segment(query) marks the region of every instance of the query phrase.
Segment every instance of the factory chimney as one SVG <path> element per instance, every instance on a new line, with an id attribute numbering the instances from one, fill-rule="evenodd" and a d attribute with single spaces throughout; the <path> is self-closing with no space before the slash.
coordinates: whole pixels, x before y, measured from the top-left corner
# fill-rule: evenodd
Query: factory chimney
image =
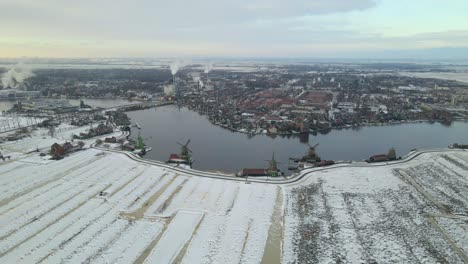
<path id="1" fill-rule="evenodd" d="M 177 94 L 176 81 L 176 76 L 174 73 L 173 78 L 173 82 L 174 90 L 174 94 L 177 95 L 178 93 Z"/>

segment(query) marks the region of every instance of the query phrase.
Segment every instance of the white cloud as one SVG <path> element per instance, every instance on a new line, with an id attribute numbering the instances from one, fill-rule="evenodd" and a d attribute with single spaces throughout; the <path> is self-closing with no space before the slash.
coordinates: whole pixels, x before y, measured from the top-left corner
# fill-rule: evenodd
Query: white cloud
<path id="1" fill-rule="evenodd" d="M 89 0 L 71 1 L 43 0 L 39 1 L 31 0 L 3 0 L 0 4 L 1 13 L 0 22 L 8 24 L 19 25 L 43 26 L 44 31 L 61 28 L 84 31 L 91 31 L 100 30 L 118 34 L 145 33 L 149 35 L 153 32 L 181 30 L 187 27 L 203 27 L 213 25 L 220 26 L 253 22 L 262 19 L 276 19 L 312 15 L 318 15 L 363 10 L 374 6 L 374 0 L 240 0 L 236 1 L 202 0 L 198 1 L 178 0 L 142 0 L 138 1 L 122 0 L 105 0 L 95 1 Z"/>
<path id="2" fill-rule="evenodd" d="M 426 29 L 423 33 L 416 30 L 408 31 L 404 37 L 386 34 L 398 20 L 398 13 L 393 13 L 396 7 L 405 8 L 404 1 L 392 0 L 241 0 L 236 1 L 204 0 L 195 1 L 185 0 L 97 0 L 66 1 L 62 0 L 0 0 L 0 23 L 2 38 L 0 42 L 0 57 L 2 48 L 13 50 L 18 54 L 65 54 L 85 56 L 132 56 L 191 55 L 229 55 L 298 56 L 334 55 L 338 53 L 394 48 L 419 48 L 468 45 L 466 33 L 462 26 L 458 26 L 456 31 L 447 26 L 447 31 L 432 33 Z M 419 25 L 407 25 L 415 29 L 424 28 L 424 19 Z M 391 18 L 372 23 L 382 14 Z M 392 3 L 393 7 L 383 11 L 384 3 Z"/>

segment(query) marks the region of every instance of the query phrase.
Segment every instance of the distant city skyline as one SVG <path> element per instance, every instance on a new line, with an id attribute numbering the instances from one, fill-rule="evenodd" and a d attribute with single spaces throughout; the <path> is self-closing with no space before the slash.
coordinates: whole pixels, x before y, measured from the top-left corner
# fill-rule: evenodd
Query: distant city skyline
<path id="1" fill-rule="evenodd" d="M 415 0 L 411 1 L 393 0 L 261 0 L 219 1 L 214 0 L 196 1 L 125 0 L 113 1 L 108 0 L 96 1 L 89 0 L 75 1 L 45 0 L 1 0 L 0 5 L 2 12 L 0 19 L 0 58 L 27 57 L 69 58 L 116 57 L 236 57 L 331 58 L 468 59 L 468 1 L 460 0 L 443 1 L 439 0 Z"/>

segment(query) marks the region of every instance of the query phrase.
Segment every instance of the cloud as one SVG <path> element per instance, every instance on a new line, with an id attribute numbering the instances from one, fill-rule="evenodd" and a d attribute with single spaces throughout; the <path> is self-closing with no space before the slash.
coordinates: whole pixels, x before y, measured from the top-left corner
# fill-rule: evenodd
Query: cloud
<path id="1" fill-rule="evenodd" d="M 402 1 L 390 0 L 242 0 L 235 1 L 221 0 L 201 0 L 197 1 L 177 0 L 98 0 L 65 1 L 61 0 L 0 0 L 2 35 L 0 42 L 0 55 L 8 53 L 7 49 L 15 50 L 15 54 L 45 56 L 61 56 L 65 55 L 89 57 L 94 56 L 162 56 L 187 57 L 192 55 L 279 56 L 328 56 L 372 50 L 427 48 L 453 46 L 468 46 L 467 33 L 468 29 L 465 16 L 454 16 L 460 12 L 450 9 L 438 18 L 444 22 L 444 16 L 454 18 L 450 25 L 442 26 L 431 32 L 432 24 L 426 25 L 432 14 L 440 12 L 435 8 L 414 4 L 419 9 L 396 13 L 407 5 Z M 404 19 L 402 13 L 410 14 L 411 19 Z M 403 30 L 410 27 L 414 30 Z"/>
<path id="2" fill-rule="evenodd" d="M 347 12 L 358 10 L 364 10 L 375 6 L 375 2 L 371 0 L 242 0 L 235 1 L 225 0 L 201 0 L 197 1 L 175 0 L 142 0 L 138 1 L 122 0 L 103 0 L 97 1 L 91 0 L 69 1 L 47 0 L 2 0 L 0 8 L 3 12 L 0 18 L 0 22 L 8 24 L 13 22 L 22 25 L 41 26 L 42 31 L 63 32 L 69 29 L 73 34 L 77 31 L 88 33 L 98 30 L 102 33 L 125 34 L 139 34 L 149 36 L 154 32 L 169 32 L 189 27 L 202 27 L 214 25 L 219 26 L 254 22 L 263 19 L 276 19 Z"/>

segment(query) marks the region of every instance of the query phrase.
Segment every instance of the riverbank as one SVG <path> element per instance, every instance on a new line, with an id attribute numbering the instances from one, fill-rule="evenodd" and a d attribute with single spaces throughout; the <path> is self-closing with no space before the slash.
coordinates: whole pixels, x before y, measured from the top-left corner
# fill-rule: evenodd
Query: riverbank
<path id="1" fill-rule="evenodd" d="M 169 158 L 170 153 L 180 153 L 180 148 L 177 142 L 185 142 L 191 138 L 190 148 L 193 152 L 194 168 L 203 170 L 224 171 L 232 174 L 238 172 L 244 168 L 264 168 L 268 166 L 266 160 L 271 159 L 273 151 L 282 171 L 288 172 L 287 164 L 290 157 L 301 157 L 308 151 L 307 143 L 313 145 L 320 143 L 317 150 L 322 159 L 335 161 L 366 160 L 372 155 L 386 153 L 393 146 L 396 150 L 398 156 L 404 156 L 413 149 L 446 148 L 449 144 L 468 142 L 468 122 L 455 122 L 449 127 L 437 123 L 417 122 L 412 123 L 342 129 L 335 129 L 331 131 L 322 131 L 315 134 L 300 135 L 278 135 L 274 137 L 262 134 L 254 136 L 248 134 L 235 132 L 210 123 L 206 117 L 183 107 L 171 106 L 167 106 L 151 109 L 127 113 L 133 123 L 138 123 L 142 129 L 133 128 L 132 139 L 140 132 L 146 144 L 154 149 L 145 156 L 149 159 L 165 161 Z"/>
<path id="2" fill-rule="evenodd" d="M 448 152 L 453 153 L 468 153 L 468 151 L 461 149 L 437 149 L 415 150 L 412 151 L 400 159 L 392 161 L 379 162 L 369 163 L 361 161 L 341 161 L 336 163 L 336 164 L 324 167 L 312 167 L 306 168 L 297 173 L 275 177 L 249 177 L 248 181 L 253 182 L 269 184 L 289 184 L 301 181 L 303 179 L 307 176 L 316 172 L 348 168 L 362 168 L 389 167 L 401 166 L 418 158 L 418 157 L 430 154 L 444 153 Z M 233 174 L 221 171 L 199 170 L 186 168 L 177 166 L 161 161 L 153 160 L 144 158 L 132 152 L 124 151 L 113 149 L 105 148 L 93 145 L 93 148 L 104 151 L 120 154 L 122 154 L 135 161 L 150 165 L 155 165 L 175 172 L 193 176 L 238 181 L 244 182 L 246 179 L 241 177 L 237 177 Z"/>
<path id="3" fill-rule="evenodd" d="M 310 129 L 309 132 L 303 132 L 295 131 L 288 133 L 273 133 L 269 132 L 265 129 L 260 131 L 261 132 L 251 130 L 249 131 L 245 129 L 238 129 L 216 122 L 214 122 L 208 118 L 211 124 L 218 126 L 231 131 L 246 134 L 253 136 L 258 135 L 281 136 L 288 136 L 309 134 L 313 134 L 325 132 L 329 132 L 333 130 L 352 129 L 357 129 L 366 127 L 385 126 L 398 125 L 405 124 L 426 123 L 430 124 L 439 123 L 448 126 L 452 124 L 448 124 L 441 121 L 431 120 L 408 120 L 394 121 L 383 123 L 367 123 L 352 125 L 337 126 L 329 128 L 317 129 Z M 464 122 L 468 122 L 468 119 L 457 119 L 454 121 Z"/>

